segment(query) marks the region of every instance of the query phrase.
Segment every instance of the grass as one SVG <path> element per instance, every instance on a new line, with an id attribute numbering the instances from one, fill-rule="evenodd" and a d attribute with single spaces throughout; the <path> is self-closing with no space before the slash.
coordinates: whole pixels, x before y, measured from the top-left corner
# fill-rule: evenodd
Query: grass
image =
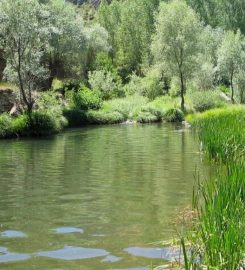
<path id="1" fill-rule="evenodd" d="M 199 114 L 192 115 L 187 117 L 187 121 L 194 125 L 199 131 L 199 135 L 200 139 L 203 143 L 207 152 L 212 158 L 216 159 L 220 159 L 225 162 L 239 158 L 244 157 L 245 153 L 245 110 L 244 106 L 231 106 L 227 108 L 211 110 L 203 113 Z"/>
<path id="2" fill-rule="evenodd" d="M 196 254 L 195 258 L 198 258 L 198 262 L 190 261 L 187 269 L 200 269 L 201 264 L 206 265 L 210 269 L 231 270 L 244 269 L 242 265 L 245 255 L 245 134 L 245 108 L 241 106 L 231 106 L 230 108 L 213 110 L 187 118 L 197 129 L 205 150 L 211 158 L 215 160 L 217 167 L 217 172 L 214 178 L 199 183 L 198 188 L 194 196 L 193 205 L 197 211 L 198 215 L 198 220 L 193 229 L 190 239 L 192 243 L 192 249 Z"/>
<path id="3" fill-rule="evenodd" d="M 88 111 L 88 117 L 90 123 L 100 123 L 105 124 L 118 123 L 123 122 L 127 120 L 132 120 L 141 123 L 147 123 L 160 122 L 165 119 L 167 121 L 176 122 L 183 121 L 184 115 L 177 107 L 178 99 L 174 99 L 170 97 L 166 96 L 158 98 L 151 102 L 145 97 L 136 94 L 124 98 L 120 98 L 107 101 L 104 101 L 101 109 L 97 111 Z"/>

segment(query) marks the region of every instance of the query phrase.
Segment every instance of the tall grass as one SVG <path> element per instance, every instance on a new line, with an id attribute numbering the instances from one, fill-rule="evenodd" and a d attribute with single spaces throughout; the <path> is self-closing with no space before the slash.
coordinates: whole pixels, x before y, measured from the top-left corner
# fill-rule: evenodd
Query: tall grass
<path id="1" fill-rule="evenodd" d="M 194 229 L 191 240 L 193 244 L 192 249 L 196 251 L 196 258 L 199 258 L 198 263 L 192 262 L 192 266 L 196 267 L 204 264 L 210 269 L 234 270 L 241 269 L 245 269 L 242 265 L 245 258 L 245 132 L 245 107 L 232 107 L 227 109 L 218 109 L 206 112 L 190 119 L 193 125 L 197 128 L 200 139 L 202 141 L 204 148 L 211 158 L 215 159 L 217 166 L 217 175 L 212 179 L 199 183 L 197 191 L 195 195 L 194 205 L 198 214 L 198 221 Z"/>

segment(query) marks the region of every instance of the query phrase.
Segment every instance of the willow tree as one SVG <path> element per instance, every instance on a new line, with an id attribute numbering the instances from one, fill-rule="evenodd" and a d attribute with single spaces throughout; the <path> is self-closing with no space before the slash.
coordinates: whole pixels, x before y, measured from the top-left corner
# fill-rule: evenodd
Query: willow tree
<path id="1" fill-rule="evenodd" d="M 160 6 L 159 13 L 156 20 L 156 32 L 153 38 L 152 51 L 156 61 L 163 64 L 171 77 L 179 77 L 181 98 L 181 107 L 184 111 L 185 102 L 184 95 L 186 91 L 186 82 L 193 74 L 197 66 L 197 58 L 198 54 L 201 50 L 199 40 L 202 27 L 198 17 L 194 10 L 189 7 L 184 1 L 179 0 L 175 0 L 168 3 L 162 2 Z"/>
<path id="2" fill-rule="evenodd" d="M 0 35 L 4 37 L 2 40 L 2 47 L 7 64 L 4 73 L 5 77 L 10 81 L 18 85 L 20 92 L 20 97 L 28 113 L 31 113 L 35 101 L 33 91 L 38 89 L 41 81 L 47 76 L 47 70 L 41 63 L 44 51 L 47 45 L 48 31 L 45 25 L 45 16 L 46 16 L 37 0 L 1 0 L 0 5 Z"/>
<path id="3" fill-rule="evenodd" d="M 225 34 L 219 49 L 218 50 L 218 69 L 220 73 L 220 75 L 224 77 L 229 80 L 231 91 L 231 99 L 234 104 L 234 79 L 239 75 L 240 71 L 244 69 L 245 65 L 244 66 L 245 60 L 245 50 L 244 52 L 245 46 L 244 37 L 239 30 L 237 33 L 231 32 L 233 31 L 229 31 Z"/>

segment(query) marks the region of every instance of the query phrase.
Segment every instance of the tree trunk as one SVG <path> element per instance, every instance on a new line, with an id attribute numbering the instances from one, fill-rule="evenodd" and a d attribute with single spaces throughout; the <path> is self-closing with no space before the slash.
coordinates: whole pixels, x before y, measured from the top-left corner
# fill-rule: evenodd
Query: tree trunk
<path id="1" fill-rule="evenodd" d="M 18 51 L 18 65 L 17 69 L 18 77 L 19 82 L 20 94 L 24 102 L 26 107 L 27 107 L 27 111 L 28 115 L 31 114 L 33 106 L 33 103 L 31 99 L 28 101 L 24 87 L 23 79 L 21 73 L 21 64 L 22 66 L 21 59 L 21 51 L 19 46 Z"/>
<path id="2" fill-rule="evenodd" d="M 185 101 L 184 97 L 185 91 L 185 86 L 184 81 L 183 74 L 184 73 L 180 72 L 181 86 L 181 110 L 184 111 L 185 109 Z"/>
<path id="3" fill-rule="evenodd" d="M 234 93 L 233 80 L 233 75 L 232 73 L 230 82 L 231 88 L 231 100 L 233 104 L 235 103 L 234 98 Z"/>

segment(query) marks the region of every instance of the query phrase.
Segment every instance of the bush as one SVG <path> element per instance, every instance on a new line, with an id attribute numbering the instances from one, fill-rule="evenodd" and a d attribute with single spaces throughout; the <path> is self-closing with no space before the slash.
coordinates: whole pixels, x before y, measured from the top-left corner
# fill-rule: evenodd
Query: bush
<path id="1" fill-rule="evenodd" d="M 89 72 L 89 83 L 92 90 L 99 91 L 101 95 L 102 99 L 107 100 L 113 98 L 119 97 L 123 97 L 124 96 L 124 92 L 122 87 L 121 80 L 120 76 L 117 73 L 109 71 L 103 70 L 96 70 L 92 72 Z"/>
<path id="2" fill-rule="evenodd" d="M 98 92 L 94 91 L 91 90 L 85 87 L 83 87 L 83 88 L 73 93 L 72 97 L 74 106 L 78 109 L 88 111 L 86 110 L 93 109 L 98 109 L 101 107 L 102 101 Z"/>
<path id="3" fill-rule="evenodd" d="M 37 102 L 38 110 L 39 113 L 48 115 L 53 119 L 55 120 L 56 129 L 60 130 L 66 126 L 68 121 L 64 118 L 63 113 L 63 108 L 65 107 L 65 103 L 61 95 L 56 93 L 50 92 L 50 91 L 41 94 Z"/>
<path id="4" fill-rule="evenodd" d="M 92 110 L 87 113 L 87 116 L 89 123 L 94 124 L 112 124 L 121 123 L 125 121 L 126 120 L 122 114 L 118 112 L 106 112 L 101 110 L 99 111 L 94 111 Z"/>
<path id="5" fill-rule="evenodd" d="M 50 116 L 50 115 L 38 112 L 33 112 L 30 117 L 28 116 L 26 116 L 26 120 L 28 121 L 29 131 L 29 135 L 36 136 L 49 135 L 55 133 L 59 131 L 61 127 L 57 124 L 57 122 L 55 118 Z"/>
<path id="6" fill-rule="evenodd" d="M 1 115 L 0 116 L 0 138 L 7 138 L 13 136 L 13 122 L 12 118 L 9 114 L 5 113 Z"/>
<path id="7" fill-rule="evenodd" d="M 184 119 L 184 114 L 181 110 L 176 108 L 172 108 L 172 109 L 167 110 L 164 115 L 164 119 L 168 122 L 182 122 Z"/>
<path id="8" fill-rule="evenodd" d="M 151 123 L 158 122 L 159 120 L 159 118 L 158 117 L 154 115 L 149 112 L 141 111 L 143 112 L 140 112 L 137 118 L 137 122 L 142 123 Z"/>
<path id="9" fill-rule="evenodd" d="M 86 112 L 75 108 L 71 109 L 67 109 L 63 111 L 64 118 L 65 117 L 68 121 L 68 126 L 71 127 L 78 127 L 82 125 L 87 123 L 87 117 Z"/>
<path id="10" fill-rule="evenodd" d="M 118 112 L 123 115 L 124 119 L 132 119 L 138 115 L 144 105 L 145 106 L 147 103 L 148 99 L 137 94 L 135 94 L 135 95 L 124 98 L 116 99 L 105 102 L 104 103 L 102 109 L 106 112 Z"/>
<path id="11" fill-rule="evenodd" d="M 28 116 L 26 115 L 22 115 L 13 119 L 13 132 L 19 136 L 28 136 L 30 133 L 30 120 Z"/>
<path id="12" fill-rule="evenodd" d="M 225 105 L 224 101 L 222 101 L 220 97 L 220 93 L 215 91 L 197 91 L 193 93 L 192 93 L 191 97 L 190 97 L 192 101 L 194 110 L 198 112 L 204 112 L 204 111 L 216 108 L 222 107 Z"/>
<path id="13" fill-rule="evenodd" d="M 146 106 L 142 108 L 142 112 L 147 112 L 157 117 L 158 122 L 159 121 L 164 117 L 164 113 L 162 109 L 155 107 L 152 105 L 146 105 Z"/>

